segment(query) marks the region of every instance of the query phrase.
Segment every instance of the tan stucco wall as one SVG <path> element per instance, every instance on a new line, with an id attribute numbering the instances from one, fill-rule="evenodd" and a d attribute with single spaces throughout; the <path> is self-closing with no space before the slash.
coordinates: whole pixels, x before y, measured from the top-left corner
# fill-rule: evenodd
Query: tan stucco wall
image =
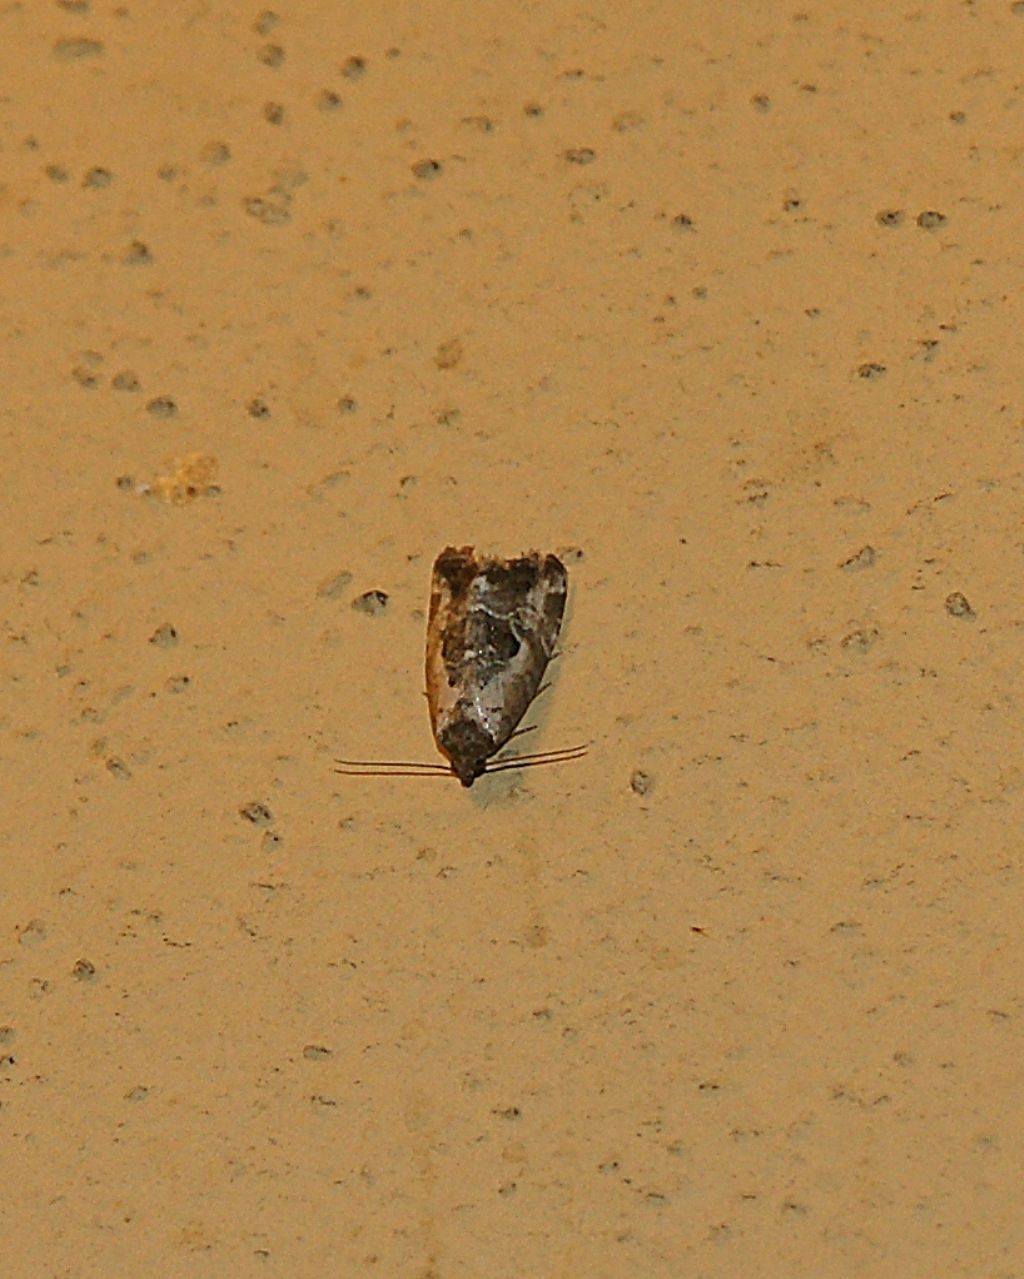
<path id="1" fill-rule="evenodd" d="M 282 3 L 277 23 L 236 0 L 23 2 L 0 5 L 0 300 L 4 473 L 0 560 L 0 1138 L 6 1155 L 0 1225 L 18 1279 L 128 1275 L 556 1279 L 1010 1276 L 1024 1273 L 1021 1215 L 1024 814 L 1021 384 L 1024 4 L 570 3 Z M 530 749 L 593 743 L 585 761 L 479 781 L 339 778 L 336 755 L 436 759 L 422 693 L 424 616 L 432 558 L 445 544 L 561 553 L 571 572 L 570 616 Z M 378 612 L 351 605 L 375 588 L 389 597 Z"/>

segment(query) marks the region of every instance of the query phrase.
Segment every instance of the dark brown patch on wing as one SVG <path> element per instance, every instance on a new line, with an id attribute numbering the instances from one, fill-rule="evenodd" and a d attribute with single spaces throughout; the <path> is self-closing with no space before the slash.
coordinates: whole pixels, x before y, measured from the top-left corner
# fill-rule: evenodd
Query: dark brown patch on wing
<path id="1" fill-rule="evenodd" d="M 455 687 L 461 667 L 464 661 L 467 648 L 468 617 L 460 616 L 450 621 L 442 637 L 441 652 L 447 675 L 449 685 Z"/>
<path id="2" fill-rule="evenodd" d="M 537 584 L 540 568 L 537 556 L 503 561 L 490 561 L 484 570 L 483 575 L 487 581 L 489 602 L 494 611 L 503 614 L 510 614 L 520 605 Z"/>
<path id="3" fill-rule="evenodd" d="M 474 609 L 467 616 L 464 631 L 464 647 L 472 656 L 474 673 L 481 686 L 503 672 L 520 651 L 521 643 L 514 630 L 511 616 L 497 616 L 483 609 Z"/>
<path id="4" fill-rule="evenodd" d="M 449 687 L 454 687 L 463 661 L 466 647 L 466 598 L 479 567 L 472 547 L 456 548 L 448 545 L 436 558 L 433 568 L 434 589 L 431 598 L 429 632 L 439 647 Z M 446 594 L 447 599 L 443 621 L 439 614 Z M 429 638 L 428 638 L 428 693 L 430 681 Z"/>
<path id="5" fill-rule="evenodd" d="M 447 547 L 436 559 L 433 572 L 448 585 L 454 603 L 465 596 L 477 571 L 477 563 L 472 547 L 455 548 Z"/>

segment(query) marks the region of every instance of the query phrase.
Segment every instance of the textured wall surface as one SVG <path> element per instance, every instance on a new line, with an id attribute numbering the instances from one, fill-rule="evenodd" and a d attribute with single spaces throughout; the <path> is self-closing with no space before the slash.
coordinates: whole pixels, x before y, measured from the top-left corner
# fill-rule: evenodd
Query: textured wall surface
<path id="1" fill-rule="evenodd" d="M 1024 786 L 1022 462 L 1024 3 L 648 3 L 282 3 L 276 14 L 233 0 L 10 0 L 0 5 L 0 266 L 2 501 L 0 532 L 0 1231 L 16 1279 L 373 1274 L 401 1279 L 693 1279 L 1022 1275 Z M 430 563 L 448 542 L 508 555 L 532 548 L 560 553 L 570 570 L 570 613 L 530 750 L 592 742 L 584 761 L 480 780 L 338 777 L 336 755 L 436 760 L 422 689 Z"/>

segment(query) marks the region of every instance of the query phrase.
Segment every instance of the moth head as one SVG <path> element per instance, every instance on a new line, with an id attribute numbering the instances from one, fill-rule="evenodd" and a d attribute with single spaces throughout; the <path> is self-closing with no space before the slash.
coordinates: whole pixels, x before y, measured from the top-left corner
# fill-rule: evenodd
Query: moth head
<path id="1" fill-rule="evenodd" d="M 487 759 L 494 754 L 495 744 L 490 735 L 472 720 L 460 720 L 444 728 L 437 738 L 438 744 L 451 763 L 452 770 L 464 787 L 470 787 L 486 770 Z"/>

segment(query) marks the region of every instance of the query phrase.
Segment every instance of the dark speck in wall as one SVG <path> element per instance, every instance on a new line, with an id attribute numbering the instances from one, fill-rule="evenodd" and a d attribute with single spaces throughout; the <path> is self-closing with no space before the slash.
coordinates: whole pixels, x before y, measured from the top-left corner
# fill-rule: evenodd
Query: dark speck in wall
<path id="1" fill-rule="evenodd" d="M 175 417 L 178 412 L 178 407 L 174 399 L 166 395 L 153 397 L 146 405 L 146 411 L 156 418 L 168 419 Z"/>
<path id="2" fill-rule="evenodd" d="M 352 608 L 356 611 L 371 616 L 377 616 L 383 613 L 387 606 L 389 598 L 387 594 L 380 590 L 371 590 L 357 597 L 352 603 Z"/>
<path id="3" fill-rule="evenodd" d="M 417 179 L 424 180 L 429 180 L 440 176 L 443 170 L 442 164 L 438 161 L 434 159 L 426 158 L 416 162 L 411 166 L 413 174 Z"/>

